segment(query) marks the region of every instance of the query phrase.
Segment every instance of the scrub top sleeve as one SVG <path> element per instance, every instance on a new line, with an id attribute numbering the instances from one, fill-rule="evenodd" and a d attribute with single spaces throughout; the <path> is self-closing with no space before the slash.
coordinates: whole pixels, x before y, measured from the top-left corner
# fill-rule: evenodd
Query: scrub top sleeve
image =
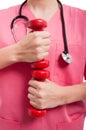
<path id="1" fill-rule="evenodd" d="M 84 49 L 84 62 L 85 60 L 84 64 L 85 63 L 84 67 L 85 65 L 84 72 L 84 77 L 86 81 L 86 10 L 79 10 L 79 17 L 80 15 L 79 19 L 81 28 L 82 37 L 83 41 L 82 39 L 82 45 Z"/>
<path id="2" fill-rule="evenodd" d="M 13 38 L 11 32 L 10 25 L 12 20 L 16 15 L 17 17 L 19 5 L 11 7 L 4 9 L 0 10 L 0 48 L 6 47 L 7 46 L 13 43 L 14 41 L 11 39 Z"/>
<path id="3" fill-rule="evenodd" d="M 85 66 L 85 70 L 84 75 L 86 81 L 86 64 Z"/>
<path id="4" fill-rule="evenodd" d="M 86 9 L 84 12 L 84 20 L 83 18 L 84 24 L 84 33 L 85 31 L 84 36 L 84 44 L 85 42 L 84 46 L 84 50 L 85 54 L 84 52 L 85 56 L 85 64 L 84 77 L 86 81 Z"/>

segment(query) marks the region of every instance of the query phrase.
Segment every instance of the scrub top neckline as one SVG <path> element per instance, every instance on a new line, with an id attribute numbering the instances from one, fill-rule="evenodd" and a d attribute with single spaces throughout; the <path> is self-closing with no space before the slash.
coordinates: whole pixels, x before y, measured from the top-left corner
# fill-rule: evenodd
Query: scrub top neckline
<path id="1" fill-rule="evenodd" d="M 37 18 L 31 10 L 29 6 L 25 5 L 23 9 L 23 12 L 22 13 L 30 19 L 28 20 L 36 19 L 37 19 Z M 50 18 L 47 22 L 47 24 L 53 23 L 52 22 L 52 21 L 55 17 L 59 18 L 60 16 L 60 8 L 58 8 L 55 12 Z"/>

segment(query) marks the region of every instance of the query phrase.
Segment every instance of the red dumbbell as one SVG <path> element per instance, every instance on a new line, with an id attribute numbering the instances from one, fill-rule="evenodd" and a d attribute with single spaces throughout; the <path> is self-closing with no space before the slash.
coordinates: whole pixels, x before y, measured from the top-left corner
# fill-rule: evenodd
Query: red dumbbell
<path id="1" fill-rule="evenodd" d="M 49 61 L 44 59 L 43 60 L 36 62 L 35 62 L 31 64 L 32 70 L 32 78 L 36 79 L 36 80 L 44 82 L 43 81 L 47 78 L 49 78 L 50 74 L 51 73 L 47 70 L 44 69 L 47 68 L 49 65 Z M 47 22 L 44 20 L 40 19 L 37 19 L 29 21 L 28 25 L 28 29 L 29 28 L 33 30 L 30 32 L 37 31 L 43 31 L 46 26 L 47 28 Z M 30 115 L 36 117 L 41 117 L 45 115 L 46 114 L 46 110 L 40 110 L 33 108 L 35 107 L 30 106 L 28 112 L 29 110 Z"/>
<path id="2" fill-rule="evenodd" d="M 35 61 L 33 65 L 33 62 L 31 66 L 33 69 L 43 69 L 48 67 L 49 65 L 49 61 L 48 60 L 44 60 L 43 58 L 43 60 L 36 62 Z"/>

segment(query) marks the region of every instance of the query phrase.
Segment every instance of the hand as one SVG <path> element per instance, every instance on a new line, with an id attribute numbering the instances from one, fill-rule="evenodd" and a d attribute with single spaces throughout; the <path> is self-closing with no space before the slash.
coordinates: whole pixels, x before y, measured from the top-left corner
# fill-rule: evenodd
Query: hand
<path id="1" fill-rule="evenodd" d="M 41 82 L 34 80 L 30 80 L 29 83 L 28 93 L 29 91 L 28 96 L 28 97 L 30 100 L 30 104 L 34 107 L 38 109 L 42 109 L 53 108 L 64 104 L 64 87 L 58 86 L 54 83 L 48 80 L 43 81 L 45 82 Z"/>
<path id="2" fill-rule="evenodd" d="M 44 59 L 48 54 L 48 53 L 50 46 L 50 38 L 49 40 L 50 34 L 48 32 L 44 31 L 39 31 L 41 32 L 35 31 L 37 32 L 32 32 L 27 34 L 23 40 L 18 42 L 17 47 L 18 48 L 17 51 L 17 57 L 19 62 L 34 62 Z"/>

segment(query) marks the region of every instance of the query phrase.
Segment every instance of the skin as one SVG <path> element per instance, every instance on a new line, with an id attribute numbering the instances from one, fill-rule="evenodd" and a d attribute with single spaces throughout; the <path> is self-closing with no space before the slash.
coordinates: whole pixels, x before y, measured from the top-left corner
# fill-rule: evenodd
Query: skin
<path id="1" fill-rule="evenodd" d="M 30 104 L 34 107 L 39 109 L 43 109 L 52 108 L 65 104 L 71 103 L 76 101 L 85 100 L 86 98 L 86 83 L 77 84 L 72 86 L 64 87 L 65 86 L 60 86 L 51 81 L 47 79 L 43 82 L 39 82 L 33 79 L 31 79 L 28 83 L 28 97 L 30 100 Z M 12 64 L 20 62 L 33 62 L 38 61 L 44 58 L 48 55 L 48 53 L 50 46 L 51 41 L 50 40 L 50 33 L 45 31 L 41 31 L 43 32 L 32 32 L 27 34 L 23 39 L 24 40 L 19 41 L 18 44 L 14 44 L 10 46 L 5 47 L 0 49 L 0 69 L 2 69 Z M 49 21 L 50 19 L 59 7 L 58 4 L 56 0 L 28 0 L 27 2 L 27 6 L 31 6 L 30 7 L 36 17 L 39 18 L 39 17 Z"/>

